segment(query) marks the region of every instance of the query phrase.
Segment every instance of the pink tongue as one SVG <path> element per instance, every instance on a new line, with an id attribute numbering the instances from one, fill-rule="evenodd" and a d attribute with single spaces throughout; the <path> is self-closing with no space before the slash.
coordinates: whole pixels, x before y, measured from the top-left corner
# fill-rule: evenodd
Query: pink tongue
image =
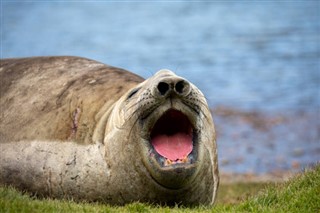
<path id="1" fill-rule="evenodd" d="M 177 134 L 168 136 L 169 135 L 159 135 L 152 139 L 152 144 L 155 150 L 161 155 L 173 161 L 180 159 L 183 159 L 192 152 L 193 147 L 192 142 L 192 136 L 186 134 L 178 133 Z"/>

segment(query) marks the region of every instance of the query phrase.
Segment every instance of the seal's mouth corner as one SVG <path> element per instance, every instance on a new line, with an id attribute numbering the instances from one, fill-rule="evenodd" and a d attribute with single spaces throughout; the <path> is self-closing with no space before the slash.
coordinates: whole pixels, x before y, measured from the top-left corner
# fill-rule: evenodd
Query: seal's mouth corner
<path id="1" fill-rule="evenodd" d="M 194 163 L 195 153 L 196 155 L 195 146 L 195 136 L 196 134 L 193 126 L 187 116 L 180 111 L 174 109 L 170 109 L 163 114 L 157 121 L 151 130 L 150 137 L 150 143 L 152 151 L 158 163 L 163 167 L 175 167 Z"/>

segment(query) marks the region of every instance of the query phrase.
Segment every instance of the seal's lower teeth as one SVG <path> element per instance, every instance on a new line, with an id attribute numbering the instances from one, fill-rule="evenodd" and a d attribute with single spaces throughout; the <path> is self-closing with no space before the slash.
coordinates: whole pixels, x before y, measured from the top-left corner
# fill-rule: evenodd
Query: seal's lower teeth
<path id="1" fill-rule="evenodd" d="M 160 162 L 163 163 L 164 166 L 168 166 L 178 164 L 191 162 L 191 161 L 188 157 L 188 156 L 183 157 L 185 158 L 175 160 L 171 160 L 167 158 L 160 158 Z"/>
<path id="2" fill-rule="evenodd" d="M 171 165 L 171 164 L 174 162 L 169 159 L 166 159 L 164 165 L 167 166 Z"/>
<path id="3" fill-rule="evenodd" d="M 186 155 L 184 158 L 180 160 L 183 164 L 184 163 L 188 162 L 188 157 Z"/>

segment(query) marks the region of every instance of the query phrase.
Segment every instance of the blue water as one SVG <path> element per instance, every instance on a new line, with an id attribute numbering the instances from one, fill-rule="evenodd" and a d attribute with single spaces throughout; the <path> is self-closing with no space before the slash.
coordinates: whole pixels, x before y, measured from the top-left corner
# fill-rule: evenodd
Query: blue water
<path id="1" fill-rule="evenodd" d="M 211 107 L 226 106 L 243 110 L 257 110 L 270 113 L 285 112 L 312 112 L 315 124 L 311 131 L 314 136 L 312 142 L 317 149 L 320 147 L 319 131 L 320 109 L 320 1 L 248 1 L 244 2 L 202 1 L 195 2 L 171 1 L 155 2 L 77 1 L 73 2 L 61 1 L 9 1 L 3 0 L 1 4 L 1 58 L 55 55 L 71 55 L 87 57 L 111 65 L 124 68 L 147 78 L 161 68 L 168 68 L 185 77 L 199 87 L 205 94 Z M 229 139 L 222 137 L 221 152 L 233 145 L 225 146 Z M 309 162 L 320 160 L 316 152 Z M 248 170 L 240 170 L 229 165 L 230 169 L 243 172 Z M 225 128 L 233 128 L 233 125 L 226 124 Z M 297 141 L 306 137 L 302 136 L 295 139 Z M 266 136 L 259 132 L 262 139 Z M 284 136 L 285 141 L 291 141 Z M 254 168 L 250 171 L 261 170 Z"/>

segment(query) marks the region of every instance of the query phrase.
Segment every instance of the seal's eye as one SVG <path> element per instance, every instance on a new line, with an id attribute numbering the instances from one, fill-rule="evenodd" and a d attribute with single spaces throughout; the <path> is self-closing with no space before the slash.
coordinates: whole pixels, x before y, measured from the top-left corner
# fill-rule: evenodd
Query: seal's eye
<path id="1" fill-rule="evenodd" d="M 141 88 L 134 88 L 129 94 L 127 98 L 128 99 L 129 99 L 135 95 Z"/>

